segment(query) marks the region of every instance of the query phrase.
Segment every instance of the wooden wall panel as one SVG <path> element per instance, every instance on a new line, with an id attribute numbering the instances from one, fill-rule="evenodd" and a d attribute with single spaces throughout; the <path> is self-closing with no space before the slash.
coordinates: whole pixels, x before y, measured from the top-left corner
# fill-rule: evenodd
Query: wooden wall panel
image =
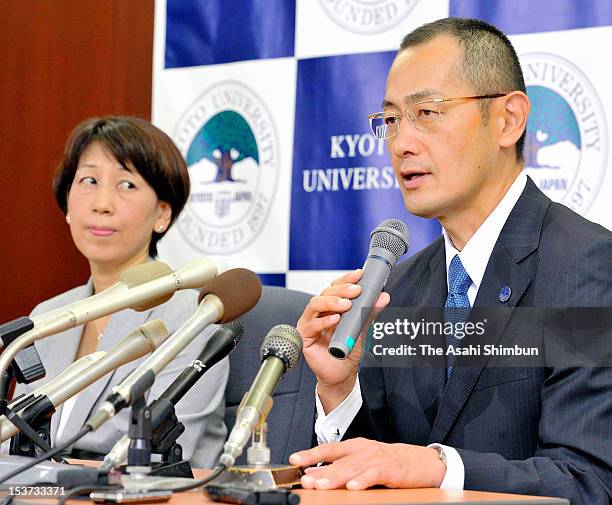
<path id="1" fill-rule="evenodd" d="M 88 265 L 73 245 L 66 225 L 52 195 L 51 180 L 69 132 L 84 118 L 111 114 L 134 115 L 150 119 L 154 0 L 5 0 L 0 3 L 0 234 L 0 323 L 28 313 L 40 301 L 84 282 L 88 276 Z"/>

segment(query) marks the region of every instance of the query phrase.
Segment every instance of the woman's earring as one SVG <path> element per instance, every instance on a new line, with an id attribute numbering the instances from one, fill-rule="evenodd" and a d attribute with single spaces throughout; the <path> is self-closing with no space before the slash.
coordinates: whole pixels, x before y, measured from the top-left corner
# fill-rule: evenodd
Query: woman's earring
<path id="1" fill-rule="evenodd" d="M 158 227 L 156 231 L 159 233 L 160 233 L 164 232 L 165 228 L 163 225 L 162 225 L 158 226 Z"/>
<path id="2" fill-rule="evenodd" d="M 71 219 L 69 215 L 66 215 L 65 219 L 67 224 L 71 225 L 69 224 L 71 224 Z"/>

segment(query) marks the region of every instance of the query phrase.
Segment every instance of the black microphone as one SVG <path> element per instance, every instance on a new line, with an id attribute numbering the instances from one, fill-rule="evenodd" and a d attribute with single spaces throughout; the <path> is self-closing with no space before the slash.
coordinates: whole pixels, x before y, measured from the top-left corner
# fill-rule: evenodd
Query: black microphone
<path id="1" fill-rule="evenodd" d="M 197 358 L 188 366 L 184 370 L 150 406 L 151 418 L 151 427 L 154 433 L 166 421 L 174 416 L 174 407 L 197 381 L 214 365 L 227 356 L 236 346 L 243 334 L 243 327 L 239 320 L 235 320 L 229 323 L 219 326 L 211 335 L 205 344 Z M 110 471 L 125 461 L 129 451 L 130 437 L 126 434 L 117 442 L 105 457 L 99 469 L 101 471 Z M 182 433 L 183 429 L 178 434 Z"/>
<path id="2" fill-rule="evenodd" d="M 363 269 L 362 277 L 358 283 L 362 288 L 360 295 L 352 301 L 352 306 L 348 311 L 342 314 L 340 321 L 328 346 L 328 351 L 336 359 L 346 359 L 352 350 L 365 324 L 367 315 L 365 309 L 371 309 L 386 283 L 389 273 L 397 261 L 409 248 L 408 229 L 402 221 L 395 219 L 390 219 L 384 221 L 377 226 L 371 234 L 370 248 Z"/>
<path id="3" fill-rule="evenodd" d="M 173 382 L 160 396 L 158 400 L 167 400 L 175 406 L 189 390 L 206 371 L 225 357 L 235 348 L 244 332 L 242 325 L 238 319 L 218 327 L 213 333 L 207 341 L 199 355 Z"/>

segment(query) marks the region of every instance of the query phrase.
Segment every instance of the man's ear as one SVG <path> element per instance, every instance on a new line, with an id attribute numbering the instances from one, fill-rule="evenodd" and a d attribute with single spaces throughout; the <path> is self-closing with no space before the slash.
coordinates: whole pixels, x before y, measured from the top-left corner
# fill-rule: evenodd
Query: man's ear
<path id="1" fill-rule="evenodd" d="M 524 92 L 516 91 L 508 94 L 504 97 L 500 98 L 501 106 L 498 110 L 498 116 L 500 128 L 499 135 L 499 143 L 501 147 L 511 147 L 516 144 L 525 130 L 527 125 L 528 116 L 530 109 L 530 102 L 528 97 Z"/>

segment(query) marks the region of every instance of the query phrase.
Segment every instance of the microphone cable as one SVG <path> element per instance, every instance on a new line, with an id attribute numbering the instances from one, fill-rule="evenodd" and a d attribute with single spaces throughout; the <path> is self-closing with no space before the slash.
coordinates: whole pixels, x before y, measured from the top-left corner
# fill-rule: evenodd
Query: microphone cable
<path id="1" fill-rule="evenodd" d="M 57 455 L 76 442 L 92 430 L 92 426 L 85 425 L 80 431 L 65 443 L 54 449 L 45 453 L 19 468 L 0 478 L 0 484 L 2 484 L 8 480 L 16 476 L 40 463 Z"/>
<path id="2" fill-rule="evenodd" d="M 116 485 L 82 485 L 71 489 L 58 499 L 57 505 L 65 505 L 66 501 L 79 495 L 81 495 L 96 491 L 110 491 L 122 489 L 120 484 Z M 183 486 L 173 489 L 147 489 L 146 492 L 165 491 L 170 491 L 173 493 L 184 492 L 207 484 L 219 476 L 226 468 L 224 464 L 219 464 L 210 475 L 205 478 Z"/>
<path id="3" fill-rule="evenodd" d="M 217 478 L 221 473 L 227 469 L 226 465 L 220 462 L 214 469 L 212 473 L 205 478 L 196 481 L 186 485 L 180 487 L 169 489 L 152 489 L 146 491 L 172 491 L 172 493 L 176 493 L 188 491 L 195 488 L 203 486 L 207 484 L 211 481 Z"/>

